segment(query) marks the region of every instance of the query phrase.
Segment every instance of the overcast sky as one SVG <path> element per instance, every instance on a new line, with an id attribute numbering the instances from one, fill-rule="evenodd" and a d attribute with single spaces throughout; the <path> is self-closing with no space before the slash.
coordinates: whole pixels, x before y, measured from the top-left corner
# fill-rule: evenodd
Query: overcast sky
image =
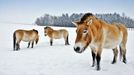
<path id="1" fill-rule="evenodd" d="M 45 14 L 46 13 L 53 15 L 61 15 L 63 13 L 70 13 L 68 14 L 77 13 L 81 13 L 92 12 L 93 14 L 98 13 L 112 13 L 116 12 L 120 14 L 124 13 L 123 12 L 128 16 L 134 19 L 134 0 L 0 0 L 0 22 L 15 22 L 20 23 L 18 22 L 25 23 L 34 23 L 34 22 L 36 18 L 41 16 Z"/>

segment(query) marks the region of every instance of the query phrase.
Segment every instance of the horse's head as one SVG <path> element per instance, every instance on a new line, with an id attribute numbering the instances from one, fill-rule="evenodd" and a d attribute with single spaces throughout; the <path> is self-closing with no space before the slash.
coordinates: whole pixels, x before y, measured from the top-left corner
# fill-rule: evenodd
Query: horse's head
<path id="1" fill-rule="evenodd" d="M 76 35 L 77 34 L 75 42 L 74 49 L 77 53 L 82 53 L 87 47 L 91 42 L 92 40 L 92 36 L 91 25 L 93 25 L 94 18 L 96 18 L 90 13 L 85 14 L 83 17 L 82 17 L 80 21 L 75 22 L 71 22 L 77 27 L 76 31 Z"/>
<path id="2" fill-rule="evenodd" d="M 49 27 L 44 27 L 44 35 L 47 36 L 47 31 L 48 33 L 47 28 Z"/>
<path id="3" fill-rule="evenodd" d="M 52 28 L 47 26 L 47 27 L 44 28 L 44 35 L 46 36 L 50 34 L 53 29 Z"/>

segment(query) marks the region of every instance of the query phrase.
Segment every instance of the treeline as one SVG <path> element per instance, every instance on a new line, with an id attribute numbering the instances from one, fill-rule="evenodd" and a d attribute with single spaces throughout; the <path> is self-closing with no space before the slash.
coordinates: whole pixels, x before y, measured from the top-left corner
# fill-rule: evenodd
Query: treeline
<path id="1" fill-rule="evenodd" d="M 74 25 L 73 26 L 72 21 L 76 21 L 80 19 L 84 14 L 83 13 L 77 14 L 78 13 L 74 13 L 69 16 L 68 14 L 62 14 L 62 16 L 52 16 L 48 14 L 44 14 L 46 15 L 40 17 L 36 19 L 35 24 L 42 26 L 54 26 L 69 27 L 73 27 Z M 109 13 L 111 14 L 95 14 L 96 17 L 104 20 L 110 23 L 115 22 L 121 23 L 125 24 L 128 28 L 134 28 L 134 20 L 129 17 L 127 17 L 124 13 L 121 15 L 117 13 L 112 13 L 114 14 Z"/>

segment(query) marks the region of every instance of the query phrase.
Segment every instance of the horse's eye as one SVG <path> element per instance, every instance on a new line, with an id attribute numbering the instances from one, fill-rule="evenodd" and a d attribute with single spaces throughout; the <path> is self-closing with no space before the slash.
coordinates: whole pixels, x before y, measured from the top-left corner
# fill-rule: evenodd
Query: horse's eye
<path id="1" fill-rule="evenodd" d="M 84 32 L 82 33 L 87 33 L 89 31 L 86 29 L 82 31 Z"/>

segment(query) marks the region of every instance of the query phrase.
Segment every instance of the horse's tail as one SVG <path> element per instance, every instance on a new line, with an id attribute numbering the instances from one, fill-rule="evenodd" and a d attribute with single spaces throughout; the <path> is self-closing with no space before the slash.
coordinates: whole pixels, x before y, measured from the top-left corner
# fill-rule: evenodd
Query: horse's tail
<path id="1" fill-rule="evenodd" d="M 35 41 L 36 43 L 37 44 L 39 40 L 39 35 L 38 35 Z"/>
<path id="2" fill-rule="evenodd" d="M 14 31 L 13 36 L 13 48 L 15 51 L 16 43 L 16 33 Z"/>
<path id="3" fill-rule="evenodd" d="M 121 60 L 123 56 L 123 62 L 126 63 L 126 50 L 127 52 L 126 47 L 127 39 L 128 33 L 126 27 L 124 25 L 120 25 L 120 27 L 119 27 L 121 32 L 122 32 L 123 37 L 120 45 L 120 60 Z"/>

